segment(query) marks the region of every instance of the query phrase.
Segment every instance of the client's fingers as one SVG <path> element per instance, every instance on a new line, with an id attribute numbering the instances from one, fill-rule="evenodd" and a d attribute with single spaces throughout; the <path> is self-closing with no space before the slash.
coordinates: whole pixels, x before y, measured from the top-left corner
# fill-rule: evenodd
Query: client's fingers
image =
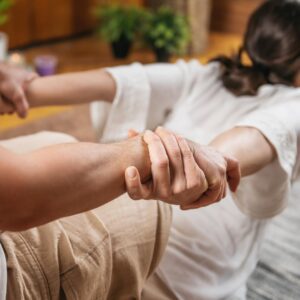
<path id="1" fill-rule="evenodd" d="M 226 186 L 227 182 L 225 177 L 220 184 L 218 188 L 218 189 L 215 190 L 218 191 L 218 196 L 217 193 L 212 193 L 211 190 L 206 193 L 202 196 L 196 201 L 190 205 L 186 205 L 180 208 L 183 210 L 196 209 L 208 206 L 218 202 L 225 198 L 226 194 Z"/>
<path id="2" fill-rule="evenodd" d="M 172 173 L 172 190 L 173 194 L 179 194 L 186 190 L 186 181 L 183 162 L 182 159 L 182 154 L 176 138 L 174 134 L 165 129 L 161 127 L 158 127 L 155 132 L 161 139 L 165 148 L 166 152 L 168 156 Z"/>
<path id="3" fill-rule="evenodd" d="M 214 184 L 211 184 L 211 185 L 204 195 L 199 198 L 196 202 L 189 206 L 185 206 L 181 208 L 184 210 L 191 209 L 194 209 L 207 206 L 212 204 L 220 200 L 220 198 L 223 193 L 223 185 L 221 181 L 222 180 L 216 180 Z"/>
<path id="4" fill-rule="evenodd" d="M 126 168 L 125 175 L 125 180 L 127 192 L 131 199 L 136 200 L 144 199 L 148 199 L 151 193 L 151 187 L 146 184 L 144 186 L 141 182 L 139 173 L 137 169 L 133 166 Z"/>
<path id="5" fill-rule="evenodd" d="M 209 188 L 208 189 L 204 195 L 202 197 L 202 202 L 205 203 L 215 203 L 222 191 L 221 179 L 217 179 L 215 183 L 210 184 Z"/>
<path id="6" fill-rule="evenodd" d="M 151 165 L 152 176 L 154 188 L 154 193 L 159 197 L 157 198 L 165 199 L 169 197 L 171 193 L 170 179 L 169 160 L 164 147 L 160 138 L 155 134 L 148 129 L 144 135 L 144 141 L 147 143 L 150 157 Z"/>

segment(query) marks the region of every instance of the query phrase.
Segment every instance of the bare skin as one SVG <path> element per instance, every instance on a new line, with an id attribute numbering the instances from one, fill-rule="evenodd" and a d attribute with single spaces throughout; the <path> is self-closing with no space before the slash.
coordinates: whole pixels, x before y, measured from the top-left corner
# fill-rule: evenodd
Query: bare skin
<path id="1" fill-rule="evenodd" d="M 116 83 L 109 73 L 102 69 L 96 70 L 82 72 L 65 74 L 36 79 L 27 86 L 26 93 L 30 108 L 31 107 L 57 105 L 64 105 L 88 103 L 96 99 L 100 99 L 104 101 L 111 102 L 113 101 L 116 93 Z"/>
<path id="2" fill-rule="evenodd" d="M 101 99 L 108 102 L 112 102 L 116 93 L 116 84 L 113 78 L 105 70 L 87 71 L 86 72 L 69 74 L 37 79 L 30 83 L 27 88 L 27 96 L 31 106 L 55 104 L 75 104 L 89 102 L 95 99 Z M 199 169 L 199 179 L 195 185 L 199 187 L 194 189 L 197 193 L 198 199 L 208 187 L 207 194 L 203 196 L 202 203 L 211 204 L 224 198 L 226 191 L 226 168 L 230 165 L 226 162 L 219 169 L 213 163 L 208 163 L 209 160 L 214 161 L 218 159 L 221 161 L 229 161 L 229 157 L 226 158 L 219 154 L 214 153 L 212 149 L 205 151 L 206 146 L 202 146 L 202 152 L 198 151 L 193 153 L 199 159 L 193 162 L 195 167 Z M 191 197 L 183 197 L 177 196 L 177 201 L 173 198 L 167 197 L 174 192 L 177 195 L 186 187 L 183 174 L 181 177 L 175 177 L 175 185 L 171 194 L 168 185 L 164 188 L 159 186 L 166 184 L 153 176 L 156 181 L 161 181 L 160 185 L 153 184 L 159 188 L 156 199 L 162 200 L 168 203 L 178 204 L 185 208 L 198 208 L 199 202 L 195 205 L 195 196 L 189 195 Z M 180 151 L 176 143 L 171 142 L 172 138 L 166 136 L 165 143 L 161 149 L 160 154 L 166 149 L 167 153 L 165 153 L 164 160 L 168 159 L 175 170 L 179 170 L 178 165 Z M 159 160 L 163 162 L 167 168 L 158 164 L 155 168 L 152 168 L 152 173 L 157 169 L 167 172 L 168 166 L 159 156 Z M 170 143 L 177 148 L 177 151 L 171 151 L 169 147 L 166 147 L 166 143 Z M 150 154 L 154 160 L 156 156 L 153 153 L 156 148 L 151 149 L 151 145 L 149 145 Z M 201 170 L 200 162 L 205 170 Z M 155 174 L 160 177 L 160 171 Z M 238 171 L 235 176 L 239 177 Z M 181 146 L 184 143 L 182 138 Z M 189 146 L 194 145 L 190 142 Z M 186 201 L 181 204 L 180 201 Z"/>
<path id="3" fill-rule="evenodd" d="M 45 148 L 25 155 L 16 155 L 0 147 L 0 189 L 1 193 L 0 202 L 0 230 L 18 231 L 44 224 L 56 219 L 93 209 L 110 201 L 125 192 L 124 172 L 127 167 L 133 164 L 139 169 L 145 178 L 150 176 L 150 162 L 148 158 L 148 151 L 140 136 L 120 143 L 107 145 L 83 143 L 72 143 Z"/>
<path id="4" fill-rule="evenodd" d="M 231 191 L 235 192 L 238 186 L 240 180 L 240 176 L 247 176 L 253 174 L 266 166 L 276 158 L 276 153 L 273 147 L 261 133 L 257 129 L 248 127 L 238 127 L 225 132 L 218 136 L 210 143 L 209 147 L 204 147 L 190 141 L 186 141 L 180 137 L 176 139 L 178 144 L 183 161 L 185 161 L 185 156 L 190 157 L 189 150 L 191 151 L 193 158 L 206 176 L 206 184 L 201 173 L 194 172 L 193 176 L 203 182 L 202 187 L 206 185 L 208 188 L 200 193 L 200 186 L 195 186 L 187 181 L 184 181 L 184 175 L 180 182 L 186 185 L 181 187 L 181 193 L 177 194 L 173 192 L 175 182 L 170 176 L 170 170 L 174 169 L 174 151 L 175 147 L 169 141 L 173 139 L 176 135 L 165 129 L 159 127 L 156 131 L 156 138 L 143 137 L 151 150 L 152 148 L 152 156 L 150 152 L 150 158 L 152 165 L 157 161 L 164 162 L 163 168 L 152 169 L 152 176 L 155 184 L 142 184 L 138 170 L 134 167 L 129 167 L 125 172 L 127 190 L 132 199 L 165 199 L 165 201 L 180 203 L 181 209 L 194 209 L 210 205 L 219 201 L 226 196 L 227 182 Z M 179 159 L 179 164 L 177 164 L 177 173 L 185 174 L 187 169 L 192 168 L 183 163 Z M 185 198 L 188 194 L 194 192 L 194 202 L 185 203 Z M 160 150 L 162 147 L 166 149 L 165 153 Z M 186 146 L 181 146 L 183 142 Z"/>
<path id="5" fill-rule="evenodd" d="M 37 78 L 37 74 L 13 67 L 7 65 L 3 63 L 0 63 L 0 114 L 11 114 L 16 112 L 20 118 L 25 118 L 27 115 L 29 107 L 28 100 L 25 94 L 24 89 L 27 84 L 34 79 Z"/>
<path id="6" fill-rule="evenodd" d="M 183 209 L 197 208 L 220 201 L 226 195 L 226 179 L 234 192 L 239 182 L 239 165 L 232 155 L 241 161 L 241 171 L 243 175 L 251 174 L 273 160 L 276 155 L 268 142 L 259 131 L 249 135 L 254 129 L 242 128 L 224 134 L 218 137 L 207 147 L 177 137 L 160 129 L 156 133 L 156 138 L 145 138 L 148 149 L 142 141 L 141 137 L 113 145 L 103 145 L 79 143 L 52 147 L 21 156 L 15 155 L 1 148 L 0 177 L 1 192 L 0 203 L 0 230 L 22 230 L 49 222 L 55 219 L 85 211 L 100 206 L 116 197 L 125 191 L 124 172 L 130 166 L 134 166 L 136 172 L 140 175 L 135 178 L 135 189 L 150 173 L 150 162 L 147 151 L 150 150 L 151 168 L 154 189 L 146 197 L 160 199 L 169 203 L 181 205 Z M 116 93 L 116 84 L 111 76 L 104 70 L 86 72 L 34 79 L 26 84 L 26 96 L 30 106 L 86 103 L 96 99 L 112 102 Z M 246 149 L 263 149 L 263 151 L 252 151 L 253 155 L 245 155 Z M 191 182 L 192 174 L 196 175 L 197 181 Z M 248 143 L 240 142 L 246 135 Z M 12 97 L 10 106 L 16 105 Z M 142 196 L 137 193 L 134 198 Z"/>
<path id="7" fill-rule="evenodd" d="M 210 144 L 214 148 L 223 153 L 226 153 L 234 157 L 239 161 L 240 165 L 241 173 L 242 177 L 244 177 L 255 173 L 263 168 L 269 164 L 275 159 L 277 155 L 275 150 L 268 140 L 264 137 L 260 131 L 255 128 L 247 127 L 236 127 L 225 132 L 216 137 Z"/>

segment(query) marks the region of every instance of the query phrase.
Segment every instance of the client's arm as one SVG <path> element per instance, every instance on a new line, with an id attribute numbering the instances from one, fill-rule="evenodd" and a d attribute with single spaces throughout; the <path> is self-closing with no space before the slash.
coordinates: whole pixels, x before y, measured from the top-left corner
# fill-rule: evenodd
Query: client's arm
<path id="1" fill-rule="evenodd" d="M 44 224 L 53 220 L 92 209 L 104 204 L 125 192 L 124 173 L 127 166 L 134 165 L 138 168 L 144 178 L 150 175 L 150 163 L 148 159 L 148 151 L 140 136 L 123 142 L 109 145 L 82 143 L 66 144 L 47 148 L 25 155 L 16 155 L 0 147 L 0 230 L 24 230 L 28 228 Z"/>
<path id="2" fill-rule="evenodd" d="M 153 184 L 149 186 L 141 184 L 138 175 L 132 180 L 128 175 L 127 171 L 125 175 L 128 194 L 134 199 L 148 198 L 153 199 L 160 199 L 170 203 L 179 205 L 183 209 L 193 209 L 212 204 L 221 200 L 226 196 L 226 190 L 227 180 L 232 191 L 236 190 L 239 184 L 240 178 L 240 173 L 239 164 L 237 160 L 229 155 L 223 154 L 209 146 L 203 146 L 184 139 L 163 128 L 159 127 L 155 132 L 155 137 L 149 138 L 146 133 L 144 139 L 148 145 L 152 167 L 152 174 Z M 170 176 L 174 171 L 180 169 L 184 175 L 180 177 Z M 158 150 L 159 148 L 165 151 Z"/>
<path id="3" fill-rule="evenodd" d="M 247 127 L 237 127 L 221 134 L 212 141 L 209 146 L 203 146 L 191 141 L 187 141 L 191 154 L 193 154 L 194 160 L 205 176 L 207 181 L 206 186 L 203 182 L 203 178 L 196 174 L 194 177 L 201 181 L 197 184 L 203 189 L 194 190 L 194 203 L 186 203 L 186 193 L 181 193 L 174 198 L 174 194 L 171 190 L 170 198 L 174 204 L 178 204 L 184 209 L 193 209 L 209 205 L 219 201 L 226 196 L 226 180 L 233 192 L 237 189 L 241 175 L 244 176 L 250 175 L 258 171 L 273 161 L 276 157 L 276 153 L 273 147 L 258 129 Z M 128 193 L 135 199 L 144 198 L 145 194 L 150 194 L 148 197 L 165 198 L 161 190 L 170 189 L 172 183 L 167 172 L 155 172 L 152 170 L 153 181 L 156 182 L 156 188 L 149 191 L 146 186 L 141 184 L 138 177 L 133 180 L 130 179 L 127 173 L 125 174 Z M 170 140 L 175 138 L 173 133 L 159 127 L 156 131 L 157 137 L 159 137 L 161 146 L 166 149 L 167 159 L 167 165 L 171 171 L 175 163 L 179 161 L 185 167 L 184 159 L 181 160 L 178 154 L 174 155 L 174 143 L 170 143 Z M 151 141 L 146 141 L 148 145 L 150 153 L 150 159 L 157 139 L 155 142 Z M 185 155 L 191 156 L 185 149 L 181 149 L 181 155 L 183 159 Z M 178 143 L 182 143 L 182 138 L 177 138 Z M 184 191 L 189 189 L 187 182 L 186 183 Z M 164 155 L 160 154 L 160 159 L 165 160 Z"/>
<path id="4" fill-rule="evenodd" d="M 265 137 L 259 130 L 253 127 L 236 127 L 225 132 L 216 137 L 210 144 L 214 148 L 223 153 L 225 153 L 234 157 L 239 161 L 241 170 L 241 174 L 243 177 L 255 173 L 272 162 L 276 157 L 276 152 L 274 148 Z"/>
<path id="5" fill-rule="evenodd" d="M 86 103 L 96 100 L 100 100 L 112 102 L 115 96 L 116 90 L 116 83 L 109 73 L 102 69 L 83 72 L 71 73 L 35 79 L 27 85 L 26 92 L 27 98 L 31 107 L 39 106 L 58 105 L 64 105 Z"/>

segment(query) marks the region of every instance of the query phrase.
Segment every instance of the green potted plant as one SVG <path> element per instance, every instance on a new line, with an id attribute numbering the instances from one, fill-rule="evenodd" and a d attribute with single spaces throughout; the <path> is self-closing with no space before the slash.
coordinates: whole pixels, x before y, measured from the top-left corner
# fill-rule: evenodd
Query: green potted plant
<path id="1" fill-rule="evenodd" d="M 13 2 L 10 0 L 0 0 L 0 26 L 2 26 L 7 22 L 8 18 L 8 14 L 7 14 L 10 7 L 12 6 Z M 2 61 L 6 59 L 8 44 L 7 46 L 8 42 L 7 35 L 3 32 L 0 31 L 0 61 Z"/>
<path id="2" fill-rule="evenodd" d="M 12 5 L 14 3 L 10 0 L 0 0 L 0 26 L 4 25 L 7 22 L 8 18 L 7 12 Z"/>
<path id="3" fill-rule="evenodd" d="M 112 49 L 113 53 L 116 58 L 125 58 L 128 54 L 141 26 L 143 18 L 143 10 L 137 7 L 131 6 L 110 5 L 102 6 L 97 7 L 95 11 L 96 16 L 100 21 L 98 30 L 103 39 L 111 44 Z"/>
<path id="4" fill-rule="evenodd" d="M 152 48 L 155 53 L 158 62 L 168 62 L 171 56 L 175 54 L 182 54 L 185 50 L 187 46 L 189 39 L 189 26 L 187 21 L 185 17 L 175 12 L 171 9 L 167 7 L 162 7 L 155 11 L 149 14 L 148 19 L 144 27 L 143 31 L 143 35 L 146 43 Z"/>

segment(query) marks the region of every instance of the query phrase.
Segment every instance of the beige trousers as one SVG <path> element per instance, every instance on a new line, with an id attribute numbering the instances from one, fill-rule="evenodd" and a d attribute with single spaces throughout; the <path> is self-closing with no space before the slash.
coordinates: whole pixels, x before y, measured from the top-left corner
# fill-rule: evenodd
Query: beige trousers
<path id="1" fill-rule="evenodd" d="M 153 272 L 158 264 L 166 246 L 171 222 L 171 208 L 163 203 L 154 201 L 132 201 L 127 196 L 123 196 L 95 210 L 59 220 L 46 225 L 23 232 L 15 233 L 6 232 L 1 235 L 1 242 L 6 253 L 8 269 L 8 300 L 38 300 L 57 299 L 100 300 L 109 299 L 116 300 L 141 299 L 141 294 L 147 279 Z M 74 142 L 74 139 L 63 134 L 43 133 L 3 142 L 0 144 L 16 152 L 27 152 L 47 145 L 66 142 Z"/>

